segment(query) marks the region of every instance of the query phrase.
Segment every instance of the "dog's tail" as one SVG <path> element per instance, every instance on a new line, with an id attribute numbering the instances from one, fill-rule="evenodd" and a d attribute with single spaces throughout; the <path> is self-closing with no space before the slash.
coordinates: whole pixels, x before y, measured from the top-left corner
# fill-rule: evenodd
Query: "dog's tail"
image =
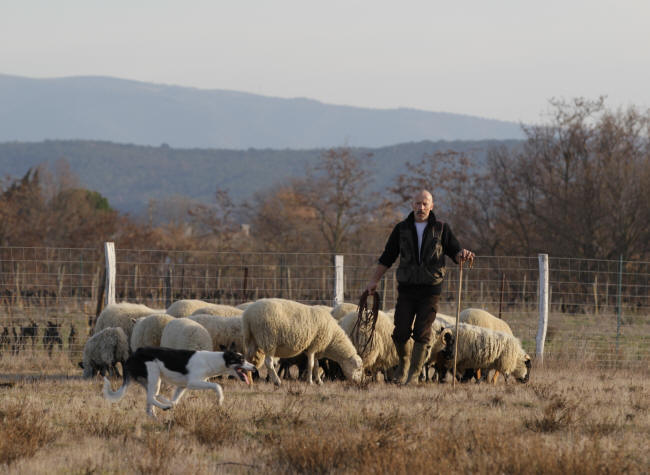
<path id="1" fill-rule="evenodd" d="M 127 372 L 124 368 L 124 374 L 123 383 L 121 387 L 116 391 L 112 391 L 110 382 L 108 378 L 104 377 L 103 393 L 105 398 L 112 402 L 116 402 L 120 400 L 125 394 L 126 390 L 130 383 L 130 379 Z"/>

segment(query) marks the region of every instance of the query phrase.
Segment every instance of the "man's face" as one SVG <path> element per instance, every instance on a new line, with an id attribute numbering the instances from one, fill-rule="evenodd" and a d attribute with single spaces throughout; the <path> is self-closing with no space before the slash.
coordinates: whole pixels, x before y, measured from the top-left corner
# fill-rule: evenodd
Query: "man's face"
<path id="1" fill-rule="evenodd" d="M 415 220 L 417 222 L 423 222 L 427 220 L 430 212 L 433 210 L 433 202 L 432 198 L 430 194 L 425 192 L 419 192 L 414 198 L 412 204 Z"/>

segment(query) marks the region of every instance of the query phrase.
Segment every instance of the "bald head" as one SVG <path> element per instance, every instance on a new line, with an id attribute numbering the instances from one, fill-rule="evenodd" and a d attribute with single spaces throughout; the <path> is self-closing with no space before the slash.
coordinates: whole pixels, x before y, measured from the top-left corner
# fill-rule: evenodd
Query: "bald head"
<path id="1" fill-rule="evenodd" d="M 415 221 L 418 222 L 423 222 L 428 220 L 429 214 L 433 209 L 433 197 L 429 191 L 423 189 L 419 191 L 414 195 L 412 203 L 412 208 L 414 213 Z"/>

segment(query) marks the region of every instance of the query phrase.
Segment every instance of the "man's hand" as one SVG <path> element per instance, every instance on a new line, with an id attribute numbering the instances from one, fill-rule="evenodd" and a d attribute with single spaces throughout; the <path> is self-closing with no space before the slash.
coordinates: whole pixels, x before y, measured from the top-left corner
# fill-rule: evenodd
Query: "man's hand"
<path id="1" fill-rule="evenodd" d="M 473 262 L 475 255 L 474 253 L 466 249 L 463 249 L 457 253 L 456 257 L 456 261 L 460 264 L 465 263 L 463 262 L 469 261 L 470 265 L 470 269 L 473 264 Z"/>
<path id="2" fill-rule="evenodd" d="M 376 290 L 378 283 L 377 281 L 371 280 L 368 284 L 366 288 L 366 291 L 370 294 L 368 295 L 373 295 Z"/>

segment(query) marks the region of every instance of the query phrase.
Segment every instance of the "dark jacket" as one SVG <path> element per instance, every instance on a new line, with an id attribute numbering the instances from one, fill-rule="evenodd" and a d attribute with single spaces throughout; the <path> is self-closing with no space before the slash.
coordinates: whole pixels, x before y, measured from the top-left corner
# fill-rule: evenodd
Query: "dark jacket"
<path id="1" fill-rule="evenodd" d="M 426 294 L 439 294 L 446 270 L 445 265 L 445 254 L 455 261 L 455 256 L 461 249 L 448 224 L 437 221 L 433 212 L 429 213 L 428 221 L 424 231 L 420 256 L 418 258 L 417 235 L 415 225 L 414 214 L 412 211 L 406 219 L 395 226 L 388 240 L 384 251 L 379 260 L 380 264 L 390 267 L 399 255 L 400 263 L 396 274 L 399 292 Z"/>

